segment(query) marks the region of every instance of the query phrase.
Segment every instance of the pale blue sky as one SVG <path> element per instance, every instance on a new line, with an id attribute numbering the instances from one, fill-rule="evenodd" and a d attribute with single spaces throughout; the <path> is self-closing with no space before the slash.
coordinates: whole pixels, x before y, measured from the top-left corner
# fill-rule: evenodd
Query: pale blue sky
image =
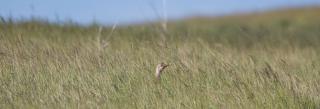
<path id="1" fill-rule="evenodd" d="M 162 0 L 0 0 L 0 16 L 8 17 L 9 16 L 19 19 L 24 18 L 30 18 L 30 16 L 34 16 L 48 19 L 51 21 L 71 19 L 72 20 L 79 23 L 89 23 L 95 20 L 101 23 L 108 24 L 112 24 L 116 22 L 121 23 L 132 23 L 148 21 L 152 21 L 159 18 L 158 14 L 162 14 Z M 316 5 L 320 5 L 320 0 L 166 0 L 167 4 L 166 7 L 168 19 L 172 19 L 183 18 L 183 17 L 195 15 L 205 15 L 210 16 L 227 14 L 239 12 L 245 12 L 260 11 L 269 9 L 290 7 L 295 6 Z"/>

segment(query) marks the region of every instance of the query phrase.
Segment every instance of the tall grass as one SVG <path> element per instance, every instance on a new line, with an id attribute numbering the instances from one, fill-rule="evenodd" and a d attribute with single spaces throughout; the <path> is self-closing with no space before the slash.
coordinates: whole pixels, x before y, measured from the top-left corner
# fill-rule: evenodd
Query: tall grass
<path id="1" fill-rule="evenodd" d="M 319 55 L 320 29 L 320 22 L 315 18 L 319 18 L 317 12 L 306 14 L 309 10 L 286 16 L 281 13 L 276 14 L 284 17 L 268 18 L 256 16 L 250 16 L 255 21 L 249 21 L 236 17 L 225 18 L 216 20 L 193 20 L 178 22 L 172 22 L 168 24 L 168 34 L 164 40 L 159 35 L 159 25 L 146 25 L 126 26 L 118 29 L 111 35 L 112 28 L 104 28 L 100 29 L 96 25 L 85 27 L 74 25 L 57 25 L 38 21 L 17 23 L 1 21 L 0 26 L 0 108 L 108 108 L 113 109 L 118 108 L 122 109 L 141 108 L 149 109 L 156 108 L 160 109 L 171 108 L 191 109 L 206 108 L 216 109 L 221 108 L 249 109 L 264 108 L 287 108 L 291 109 L 310 108 L 320 108 L 320 59 Z M 156 65 L 162 62 L 171 64 L 163 73 L 161 80 L 157 81 L 154 75 Z M 103 41 L 108 42 L 108 46 L 103 46 Z"/>

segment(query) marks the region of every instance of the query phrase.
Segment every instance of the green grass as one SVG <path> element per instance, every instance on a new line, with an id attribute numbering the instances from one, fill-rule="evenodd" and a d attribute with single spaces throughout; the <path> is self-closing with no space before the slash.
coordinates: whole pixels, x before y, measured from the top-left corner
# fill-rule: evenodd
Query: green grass
<path id="1" fill-rule="evenodd" d="M 274 109 L 298 109 L 305 108 L 316 109 L 320 108 L 320 21 L 319 8 L 303 8 L 289 10 L 269 12 L 262 14 L 257 14 L 230 16 L 213 19 L 205 18 L 198 18 L 181 21 L 169 22 L 168 34 L 163 36 L 159 25 L 152 24 L 118 27 L 110 36 L 111 28 L 106 27 L 99 31 L 99 26 L 93 25 L 85 27 L 71 24 L 59 25 L 36 20 L 17 23 L 6 20 L 0 22 L 0 109 L 11 108 L 76 108 L 141 109 L 164 109 L 168 108 L 173 109 L 255 109 L 259 108 Z M 162 76 L 161 81 L 157 81 L 154 76 L 155 66 L 161 62 L 170 63 Z"/>

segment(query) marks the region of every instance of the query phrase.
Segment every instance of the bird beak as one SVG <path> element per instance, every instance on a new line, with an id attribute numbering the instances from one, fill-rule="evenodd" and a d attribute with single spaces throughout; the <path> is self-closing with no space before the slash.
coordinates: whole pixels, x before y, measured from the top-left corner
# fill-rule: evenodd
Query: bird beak
<path id="1" fill-rule="evenodd" d="M 167 67 L 170 65 L 168 64 L 166 65 L 164 66 Z"/>

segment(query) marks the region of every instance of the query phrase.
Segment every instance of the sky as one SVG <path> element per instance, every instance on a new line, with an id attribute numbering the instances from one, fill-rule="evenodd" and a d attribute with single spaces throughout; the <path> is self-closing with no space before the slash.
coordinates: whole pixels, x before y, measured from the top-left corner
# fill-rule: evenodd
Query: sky
<path id="1" fill-rule="evenodd" d="M 206 16 L 215 16 L 235 13 L 244 12 L 255 12 L 281 8 L 296 7 L 314 5 L 320 6 L 320 0 L 0 0 L 0 16 L 7 18 L 9 17 L 17 19 L 27 19 L 32 17 L 37 17 L 50 20 L 48 21 L 65 21 L 70 20 L 82 24 L 88 24 L 93 22 L 97 22 L 108 25 L 117 23 L 124 24 L 130 24 L 135 23 L 148 22 L 166 18 L 169 19 L 180 19 L 197 15 Z"/>

